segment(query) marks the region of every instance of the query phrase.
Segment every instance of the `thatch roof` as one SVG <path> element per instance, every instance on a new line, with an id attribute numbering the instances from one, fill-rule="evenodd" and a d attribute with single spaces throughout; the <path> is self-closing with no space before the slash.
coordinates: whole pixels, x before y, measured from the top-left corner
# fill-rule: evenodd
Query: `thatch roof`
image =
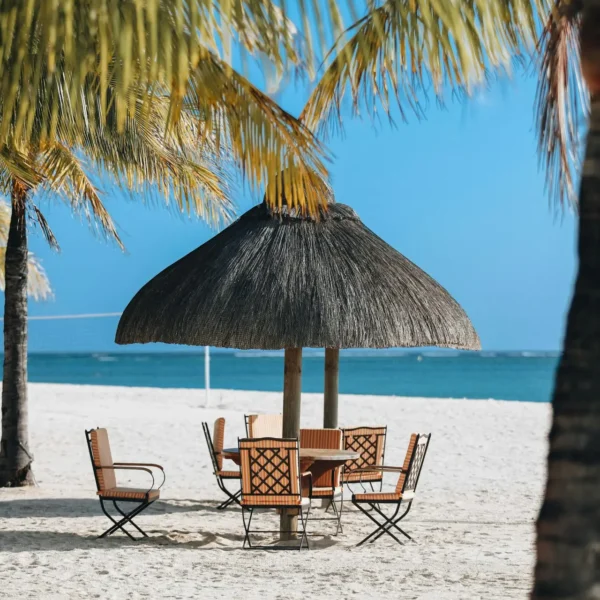
<path id="1" fill-rule="evenodd" d="M 120 319 L 116 339 L 119 344 L 158 342 L 251 349 L 277 349 L 292 347 L 376 348 L 430 346 L 476 349 L 480 347 L 479 338 L 463 309 L 437 282 L 367 228 L 349 206 L 331 203 L 328 213 L 316 220 L 289 213 L 285 207 L 282 212 L 273 215 L 264 203 L 253 208 L 216 236 L 154 277 L 133 298 Z"/>

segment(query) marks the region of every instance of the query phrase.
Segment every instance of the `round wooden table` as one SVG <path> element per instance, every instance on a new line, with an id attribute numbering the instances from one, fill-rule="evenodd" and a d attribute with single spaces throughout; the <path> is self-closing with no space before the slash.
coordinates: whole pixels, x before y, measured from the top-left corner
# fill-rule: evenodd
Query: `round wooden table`
<path id="1" fill-rule="evenodd" d="M 319 475 L 314 471 L 315 467 L 319 469 L 319 474 L 325 471 L 344 463 L 349 460 L 357 459 L 360 457 L 360 453 L 353 450 L 300 448 L 299 451 L 300 467 L 302 471 L 310 470 L 316 478 Z M 222 456 L 227 459 L 231 460 L 238 465 L 240 464 L 240 454 L 238 448 L 227 448 L 222 450 Z"/>
<path id="2" fill-rule="evenodd" d="M 300 466 L 301 472 L 310 471 L 315 479 L 339 466 L 349 460 L 358 459 L 361 453 L 353 450 L 300 448 L 299 452 Z M 240 454 L 238 448 L 227 448 L 222 451 L 222 457 L 231 460 L 238 465 L 240 464 Z"/>

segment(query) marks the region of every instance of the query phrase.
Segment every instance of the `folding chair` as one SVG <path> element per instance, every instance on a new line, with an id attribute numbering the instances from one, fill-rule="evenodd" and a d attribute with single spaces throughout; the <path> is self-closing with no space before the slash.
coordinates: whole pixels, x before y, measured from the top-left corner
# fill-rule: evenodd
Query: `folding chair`
<path id="1" fill-rule="evenodd" d="M 281 414 L 253 414 L 249 415 L 245 415 L 246 434 L 248 438 L 261 438 L 266 437 L 281 438 L 283 430 L 283 422 Z"/>
<path id="2" fill-rule="evenodd" d="M 214 442 L 210 433 L 208 423 L 203 422 L 202 425 L 207 445 L 213 466 L 214 473 L 219 488 L 229 497 L 216 508 L 222 510 L 234 503 L 240 504 L 239 499 L 241 495 L 241 489 L 233 493 L 228 490 L 224 482 L 228 480 L 240 480 L 240 470 L 223 471 L 223 458 L 222 453 L 224 441 L 225 418 L 217 418 L 214 424 Z"/>
<path id="3" fill-rule="evenodd" d="M 242 514 L 245 533 L 243 545 L 244 549 L 300 549 L 309 547 L 306 529 L 306 525 L 310 512 L 311 502 L 310 497 L 302 497 L 301 477 L 308 480 L 309 493 L 312 486 L 312 477 L 310 473 L 300 473 L 299 446 L 297 439 L 268 438 L 239 439 L 242 491 Z M 283 532 L 276 530 L 251 530 L 254 513 L 263 509 L 271 509 L 297 511 L 301 525 L 299 546 L 266 545 L 257 546 L 252 543 L 251 534 L 278 533 L 296 533 L 291 531 Z"/>
<path id="4" fill-rule="evenodd" d="M 372 521 L 377 525 L 376 529 L 360 542 L 358 547 L 368 541 L 372 543 L 386 533 L 401 545 L 402 543 L 394 534 L 393 529 L 412 541 L 411 536 L 399 527 L 398 523 L 406 517 L 412 505 L 421 471 L 430 440 L 432 434 L 412 434 L 403 467 L 380 467 L 381 472 L 395 472 L 400 473 L 394 493 L 387 493 L 379 492 L 373 493 L 353 494 L 352 503 L 359 509 Z M 389 516 L 383 512 L 381 506 L 387 504 L 395 507 L 394 513 Z M 371 510 L 364 508 L 366 504 Z M 405 510 L 398 516 L 401 509 Z M 381 521 L 376 517 L 380 516 Z"/>
<path id="5" fill-rule="evenodd" d="M 342 474 L 342 481 L 351 488 L 353 484 L 359 483 L 365 492 L 365 483 L 369 483 L 372 491 L 375 491 L 374 484 L 378 482 L 381 492 L 383 483 L 383 473 L 380 468 L 384 465 L 384 461 L 387 427 L 358 427 L 343 429 L 344 449 L 353 450 L 360 453 L 360 457 L 346 462 Z"/>
<path id="6" fill-rule="evenodd" d="M 341 484 L 341 472 L 344 465 L 339 465 L 318 476 L 313 475 L 312 489 L 310 493 L 310 499 L 320 499 L 329 501 L 325 513 L 332 506 L 334 517 L 311 517 L 311 521 L 322 520 L 336 520 L 336 535 L 343 531 L 341 520 L 343 505 L 343 488 Z M 300 429 L 300 448 L 328 449 L 340 449 L 342 445 L 342 431 L 338 429 Z"/>
<path id="7" fill-rule="evenodd" d="M 121 529 L 130 539 L 136 539 L 125 528 L 125 524 L 130 524 L 145 537 L 149 537 L 132 519 L 160 498 L 160 489 L 165 481 L 165 474 L 162 466 L 151 463 L 133 463 L 113 462 L 107 431 L 104 427 L 86 431 L 86 439 L 94 473 L 100 503 L 103 512 L 113 524 L 113 525 L 98 537 L 103 538 Z M 152 478 L 152 484 L 147 489 L 141 488 L 129 488 L 117 486 L 115 472 L 117 470 L 143 471 L 149 473 Z M 111 502 L 121 517 L 118 521 L 110 515 L 106 509 L 105 502 Z M 163 479 L 158 488 L 154 488 L 155 480 L 151 468 L 159 469 L 162 473 Z M 129 512 L 124 512 L 118 503 L 125 502 L 137 505 Z"/>

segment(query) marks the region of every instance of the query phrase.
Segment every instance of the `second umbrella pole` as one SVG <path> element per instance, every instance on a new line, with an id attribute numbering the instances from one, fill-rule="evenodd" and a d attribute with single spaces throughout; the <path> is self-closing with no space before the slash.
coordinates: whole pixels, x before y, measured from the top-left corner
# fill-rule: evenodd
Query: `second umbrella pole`
<path id="1" fill-rule="evenodd" d="M 325 348 L 325 355 L 324 392 L 324 428 L 338 428 L 338 397 L 339 375 L 339 348 Z"/>

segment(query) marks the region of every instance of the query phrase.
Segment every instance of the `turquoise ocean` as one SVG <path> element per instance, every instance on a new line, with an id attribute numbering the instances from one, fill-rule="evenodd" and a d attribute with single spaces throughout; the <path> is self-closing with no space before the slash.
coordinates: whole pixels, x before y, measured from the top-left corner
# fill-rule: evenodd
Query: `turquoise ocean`
<path id="1" fill-rule="evenodd" d="M 366 353 L 354 352 L 342 353 L 340 360 L 340 393 L 476 399 L 498 399 L 520 401 L 549 402 L 558 358 L 558 353 L 530 352 L 486 352 L 472 353 L 437 351 L 410 352 L 378 351 Z M 116 353 L 30 354 L 29 381 L 34 382 L 172 388 L 204 388 L 204 353 L 194 353 Z M 210 388 L 269 391 L 281 391 L 283 384 L 283 354 L 279 352 L 228 352 L 212 351 L 210 357 Z M 306 351 L 304 356 L 302 386 L 304 392 L 323 392 L 323 352 Z"/>

